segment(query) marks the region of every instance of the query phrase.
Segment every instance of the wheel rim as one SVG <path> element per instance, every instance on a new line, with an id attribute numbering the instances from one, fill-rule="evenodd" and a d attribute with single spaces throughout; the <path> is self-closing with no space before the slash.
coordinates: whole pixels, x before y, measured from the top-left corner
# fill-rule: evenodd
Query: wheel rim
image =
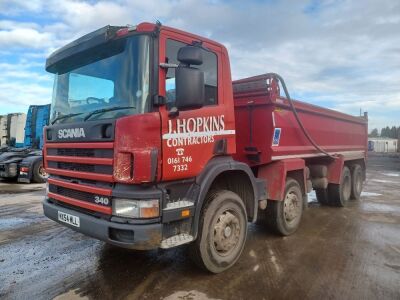
<path id="1" fill-rule="evenodd" d="M 48 175 L 47 174 L 44 167 L 41 165 L 40 165 L 38 169 L 38 173 L 40 177 L 44 179 L 47 178 Z"/>
<path id="2" fill-rule="evenodd" d="M 284 217 L 287 224 L 291 224 L 297 221 L 301 214 L 301 204 L 299 200 L 298 196 L 296 193 L 292 191 L 287 193 L 284 200 Z"/>
<path id="3" fill-rule="evenodd" d="M 214 225 L 213 232 L 213 244 L 216 251 L 219 255 L 224 256 L 228 255 L 236 248 L 239 243 L 240 235 L 241 228 L 239 219 L 236 213 L 233 211 L 228 210 L 219 215 Z"/>
<path id="4" fill-rule="evenodd" d="M 362 181 L 361 177 L 362 177 L 361 171 L 358 171 L 356 174 L 355 178 L 356 184 L 355 182 L 355 187 L 357 195 L 361 194 L 362 186 Z"/>
<path id="5" fill-rule="evenodd" d="M 346 176 L 344 181 L 343 182 L 343 196 L 345 201 L 346 201 L 350 198 L 351 192 L 351 180 L 350 176 Z"/>

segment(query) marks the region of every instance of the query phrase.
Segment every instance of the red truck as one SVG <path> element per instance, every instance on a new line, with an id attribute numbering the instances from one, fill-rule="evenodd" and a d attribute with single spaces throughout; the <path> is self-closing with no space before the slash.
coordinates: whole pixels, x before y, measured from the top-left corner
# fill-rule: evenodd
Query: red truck
<path id="1" fill-rule="evenodd" d="M 365 176 L 367 145 L 367 116 L 357 117 L 297 101 L 291 100 L 283 79 L 279 75 L 271 73 L 232 82 L 228 52 L 224 46 L 212 40 L 159 24 L 142 23 L 136 26 L 107 26 L 84 36 L 56 51 L 46 60 L 46 70 L 55 74 L 55 78 L 50 125 L 44 128 L 44 164 L 49 174 L 46 197 L 43 203 L 44 212 L 47 217 L 81 233 L 121 247 L 136 249 L 170 248 L 186 243 L 196 263 L 211 272 L 218 273 L 230 267 L 238 260 L 246 240 L 248 223 L 264 219 L 281 235 L 290 235 L 298 229 L 307 201 L 307 193 L 314 189 L 321 205 L 345 206 L 349 200 L 359 198 Z"/>

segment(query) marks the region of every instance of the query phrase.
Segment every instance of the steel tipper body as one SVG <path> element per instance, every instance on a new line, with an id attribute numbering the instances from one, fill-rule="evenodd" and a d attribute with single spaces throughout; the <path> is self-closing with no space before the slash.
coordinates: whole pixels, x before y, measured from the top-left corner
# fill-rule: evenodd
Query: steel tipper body
<path id="1" fill-rule="evenodd" d="M 43 166 L 43 159 L 41 150 L 43 143 L 43 127 L 47 125 L 49 120 L 50 105 L 31 105 L 28 110 L 28 112 L 24 126 L 24 139 L 19 142 L 17 147 L 8 147 L 0 156 L 0 178 L 16 179 L 20 182 L 30 183 L 31 182 L 44 182 L 46 175 Z"/>
<path id="2" fill-rule="evenodd" d="M 104 27 L 69 44 L 52 54 L 46 62 L 46 70 L 56 74 L 50 125 L 45 128 L 44 163 L 49 174 L 47 195 L 43 205 L 46 216 L 72 229 L 121 247 L 136 249 L 168 248 L 188 243 L 193 259 L 201 266 L 214 273 L 221 272 L 234 264 L 242 252 L 246 238 L 248 221 L 255 222 L 267 207 L 279 207 L 270 213 L 278 223 L 286 216 L 290 217 L 287 228 L 277 228 L 281 234 L 292 234 L 298 227 L 306 194 L 311 183 L 316 188 L 335 182 L 340 162 L 327 171 L 329 161 L 345 161 L 337 157 L 322 157 L 327 164 L 315 163 L 312 172 L 306 167 L 312 163 L 301 157 L 294 159 L 279 158 L 277 166 L 271 158 L 271 145 L 276 126 L 253 132 L 258 124 L 253 124 L 253 108 L 245 104 L 246 116 L 239 111 L 239 102 L 235 105 L 227 50 L 223 45 L 205 38 L 158 24 L 143 23 L 132 27 Z M 302 135 L 287 111 L 287 123 L 280 125 L 282 137 L 286 140 L 286 130 L 295 137 Z M 296 141 L 289 152 L 279 152 L 279 156 L 296 154 L 292 148 L 303 145 L 307 154 L 312 153 L 319 157 L 307 144 L 298 146 Z M 257 110 L 256 115 L 272 123 L 272 115 L 266 110 Z M 291 210 L 284 210 L 273 203 L 287 203 Z M 332 204 L 336 198 L 327 191 L 326 196 Z M 280 181 L 275 182 L 271 175 L 275 169 Z M 260 88 L 269 91 L 272 83 Z M 281 98 L 283 110 L 285 100 Z"/>
<path id="3" fill-rule="evenodd" d="M 313 185 L 319 197 L 321 192 L 320 186 L 327 190 L 329 184 L 333 185 L 341 183 L 341 171 L 347 164 L 351 170 L 357 165 L 363 168 L 363 178 L 365 174 L 365 161 L 367 157 L 367 116 L 358 117 L 349 115 L 303 102 L 293 100 L 292 102 L 306 131 L 312 138 L 326 153 L 322 152 L 315 148 L 303 133 L 287 99 L 283 95 L 275 79 L 267 74 L 233 81 L 237 143 L 237 150 L 234 158 L 250 165 L 257 172 L 258 176 L 266 179 L 268 183 L 268 200 L 281 200 L 285 189 L 286 178 L 291 171 L 293 176 L 306 178 L 300 183 L 305 186 L 304 195 L 307 190 L 307 180 L 310 189 Z"/>

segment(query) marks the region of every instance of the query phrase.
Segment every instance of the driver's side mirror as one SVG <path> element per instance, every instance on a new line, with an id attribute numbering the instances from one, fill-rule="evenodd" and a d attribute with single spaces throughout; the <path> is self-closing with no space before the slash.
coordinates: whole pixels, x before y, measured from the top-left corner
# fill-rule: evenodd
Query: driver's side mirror
<path id="1" fill-rule="evenodd" d="M 204 105 L 205 90 L 204 85 L 204 72 L 196 68 L 191 67 L 190 65 L 201 65 L 203 62 L 201 48 L 193 46 L 186 46 L 179 49 L 177 58 L 180 64 L 176 69 L 175 79 L 176 89 L 176 100 L 175 104 L 178 109 L 182 110 L 199 108 Z"/>

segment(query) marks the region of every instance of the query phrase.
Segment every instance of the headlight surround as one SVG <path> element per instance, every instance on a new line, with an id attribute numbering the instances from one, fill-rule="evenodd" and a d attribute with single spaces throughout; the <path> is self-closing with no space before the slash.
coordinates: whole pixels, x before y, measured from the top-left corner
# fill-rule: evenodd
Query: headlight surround
<path id="1" fill-rule="evenodd" d="M 141 200 L 125 199 L 117 198 L 113 198 L 112 211 L 113 209 L 113 215 L 122 217 L 133 218 L 152 218 L 159 217 L 159 199 Z"/>

